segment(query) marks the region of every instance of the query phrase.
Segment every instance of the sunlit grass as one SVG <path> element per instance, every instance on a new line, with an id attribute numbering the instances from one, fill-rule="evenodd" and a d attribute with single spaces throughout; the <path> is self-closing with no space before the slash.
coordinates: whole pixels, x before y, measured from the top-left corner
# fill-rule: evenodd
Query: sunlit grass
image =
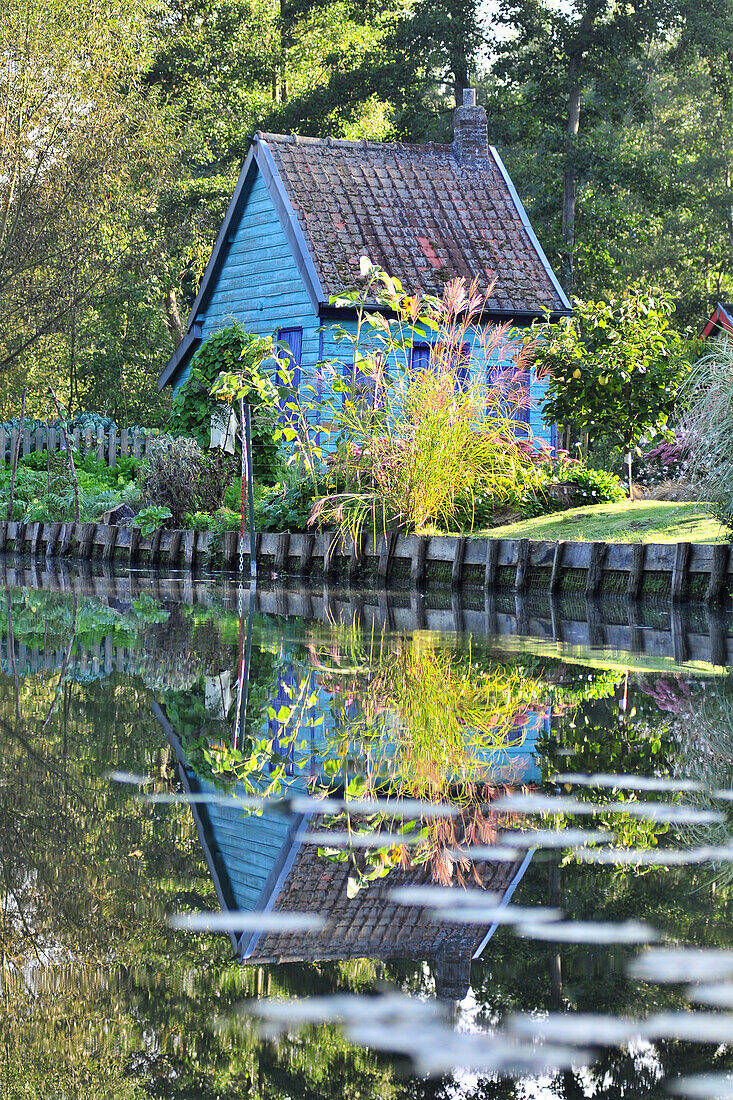
<path id="1" fill-rule="evenodd" d="M 500 538 L 528 538 L 540 540 L 608 541 L 615 542 L 662 542 L 667 543 L 681 541 L 710 543 L 728 540 L 729 532 L 712 515 L 704 502 L 625 501 L 620 503 L 586 506 L 480 531 L 474 534 Z"/>

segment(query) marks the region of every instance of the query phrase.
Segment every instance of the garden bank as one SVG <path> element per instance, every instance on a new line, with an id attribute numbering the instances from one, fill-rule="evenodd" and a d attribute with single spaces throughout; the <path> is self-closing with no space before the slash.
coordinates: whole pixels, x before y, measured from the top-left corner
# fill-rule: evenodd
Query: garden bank
<path id="1" fill-rule="evenodd" d="M 314 534 L 259 533 L 254 537 L 258 571 L 263 576 L 319 577 L 340 583 L 403 587 L 439 586 L 581 594 L 587 597 L 659 598 L 717 604 L 733 596 L 733 559 L 730 544 L 565 542 L 397 534 L 393 532 L 344 544 L 334 531 Z M 145 536 L 137 528 L 98 523 L 29 523 L 0 520 L 0 552 L 44 558 L 64 557 L 188 569 L 238 569 L 239 535 L 234 531 L 159 530 Z M 244 574 L 249 577 L 249 543 L 245 539 Z"/>

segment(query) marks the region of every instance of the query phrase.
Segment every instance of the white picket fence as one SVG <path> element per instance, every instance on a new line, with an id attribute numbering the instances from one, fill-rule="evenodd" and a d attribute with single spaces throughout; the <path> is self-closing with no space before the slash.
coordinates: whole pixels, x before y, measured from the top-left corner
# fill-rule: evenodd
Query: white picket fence
<path id="1" fill-rule="evenodd" d="M 96 432 L 89 428 L 83 431 L 78 428 L 69 434 L 72 445 L 82 456 L 94 451 L 101 461 L 112 467 L 116 466 L 118 457 L 131 455 L 138 459 L 145 456 L 151 436 L 139 430 L 117 429 L 104 429 L 101 425 Z M 63 432 L 52 426 L 47 432 L 42 428 L 32 430 L 25 428 L 22 433 L 20 455 L 25 456 L 36 451 L 55 453 L 63 449 Z M 9 431 L 0 427 L 0 466 L 10 463 L 18 440 L 18 428 Z"/>

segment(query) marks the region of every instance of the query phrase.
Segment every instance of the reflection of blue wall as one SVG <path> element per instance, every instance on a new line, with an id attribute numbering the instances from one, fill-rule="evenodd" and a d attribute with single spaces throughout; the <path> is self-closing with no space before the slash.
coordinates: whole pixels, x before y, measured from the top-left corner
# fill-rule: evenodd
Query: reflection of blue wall
<path id="1" fill-rule="evenodd" d="M 344 758 L 339 755 L 338 742 L 360 715 L 360 707 L 356 700 L 342 701 L 336 693 L 323 687 L 316 670 L 307 670 L 286 659 L 279 671 L 277 691 L 269 704 L 277 716 L 283 706 L 291 711 L 291 717 L 286 722 L 270 717 L 263 723 L 262 732 L 272 739 L 274 748 L 286 757 L 286 771 L 288 775 L 323 775 L 323 765 L 330 760 L 344 764 Z M 517 717 L 517 723 L 505 746 L 498 751 L 483 750 L 476 753 L 476 762 L 485 764 L 488 779 L 493 772 L 497 781 L 523 783 L 541 782 L 541 772 L 537 761 L 536 744 L 540 733 L 549 733 L 551 714 L 549 706 L 538 706 L 525 708 Z M 397 747 L 386 720 L 383 729 L 380 758 L 388 760 L 394 757 Z M 359 758 L 345 758 L 347 772 L 353 773 L 361 770 Z M 351 753 L 359 751 L 358 737 L 343 746 Z"/>
<path id="2" fill-rule="evenodd" d="M 299 819 L 297 815 L 265 811 L 261 814 L 244 814 L 238 807 L 213 803 L 202 804 L 200 813 L 210 852 L 219 874 L 229 881 L 231 893 L 230 907 L 250 911 L 261 908 L 261 900 L 269 885 L 273 886 L 293 841 Z M 190 772 L 191 788 L 204 793 L 217 793 L 214 787 Z M 244 797 L 245 791 L 240 788 L 236 792 Z"/>

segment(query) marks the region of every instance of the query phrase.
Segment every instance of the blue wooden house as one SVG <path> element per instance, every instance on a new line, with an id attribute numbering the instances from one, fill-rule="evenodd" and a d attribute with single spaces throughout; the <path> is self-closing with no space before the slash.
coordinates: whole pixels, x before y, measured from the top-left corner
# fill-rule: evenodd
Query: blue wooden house
<path id="1" fill-rule="evenodd" d="M 487 115 L 470 89 L 454 116 L 454 143 L 416 145 L 255 134 L 190 315 L 186 335 L 160 376 L 159 385 L 180 386 L 186 378 L 192 355 L 207 337 L 236 319 L 258 336 L 273 335 L 290 346 L 296 390 L 320 360 L 339 360 L 339 347 L 329 330 L 329 322 L 348 323 L 346 312 L 328 305 L 332 296 L 359 285 L 362 255 L 400 279 L 406 290 L 439 295 L 453 278 L 478 279 L 481 292 L 492 286 L 481 321 L 486 326 L 504 322 L 521 330 L 537 320 L 556 320 L 572 309 L 549 264 L 499 154 L 488 142 Z M 549 442 L 552 431 L 541 417 L 543 382 L 529 376 L 531 407 L 525 415 L 525 430 Z M 412 351 L 414 365 L 424 364 L 430 348 L 416 345 Z M 491 372 L 497 364 L 479 362 L 478 369 Z"/>

